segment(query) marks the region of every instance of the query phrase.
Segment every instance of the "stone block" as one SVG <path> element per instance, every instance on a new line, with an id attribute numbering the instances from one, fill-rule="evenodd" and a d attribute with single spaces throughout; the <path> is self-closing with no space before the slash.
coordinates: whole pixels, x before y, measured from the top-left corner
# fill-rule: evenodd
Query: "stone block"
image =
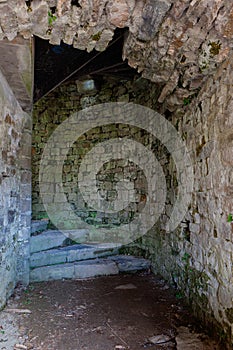
<path id="1" fill-rule="evenodd" d="M 56 249 L 52 249 L 47 251 L 43 251 L 37 252 L 32 254 L 30 258 L 30 267 L 32 268 L 44 266 L 53 265 L 64 263 L 68 262 L 67 261 L 67 250 Z"/>
<path id="2" fill-rule="evenodd" d="M 70 263 L 62 264 L 54 266 L 45 266 L 36 268 L 30 271 L 30 282 L 39 282 L 52 280 L 71 279 L 83 279 L 87 278 L 100 276 L 105 275 L 115 275 L 119 273 L 117 265 L 112 261 L 105 259 L 97 259 L 93 260 L 89 260 L 75 263 Z"/>
<path id="3" fill-rule="evenodd" d="M 48 230 L 36 236 L 31 237 L 30 248 L 31 253 L 38 252 L 50 249 L 61 246 L 64 244 L 67 238 L 62 232 L 53 230 Z"/>
<path id="4" fill-rule="evenodd" d="M 104 275 L 115 275 L 119 273 L 119 271 L 117 265 L 112 261 L 105 259 L 97 259 L 93 260 L 89 260 L 76 263 L 75 264 L 75 278 L 80 279 L 99 276 Z"/>
<path id="5" fill-rule="evenodd" d="M 151 265 L 150 261 L 146 259 L 138 257 L 136 257 L 128 255 L 118 255 L 116 256 L 110 256 L 108 259 L 115 262 L 117 265 L 120 272 L 135 272 L 137 271 L 149 269 Z"/>
<path id="6" fill-rule="evenodd" d="M 33 233 L 39 231 L 43 231 L 47 229 L 48 223 L 48 219 L 45 219 L 41 220 L 32 220 L 31 225 L 31 233 Z"/>
<path id="7" fill-rule="evenodd" d="M 76 261 L 86 260 L 90 259 L 94 259 L 100 257 L 105 257 L 118 252 L 118 248 L 114 246 L 105 244 L 101 245 L 91 245 L 77 244 L 61 248 L 55 249 L 50 249 L 46 251 L 42 251 L 31 254 L 30 263 L 31 268 L 39 267 L 48 265 L 52 265 L 64 263 L 68 262 L 69 263 Z"/>
<path id="8" fill-rule="evenodd" d="M 40 267 L 30 271 L 30 282 L 39 282 L 53 280 L 70 279 L 74 278 L 74 264 L 60 264 L 62 265 Z"/>

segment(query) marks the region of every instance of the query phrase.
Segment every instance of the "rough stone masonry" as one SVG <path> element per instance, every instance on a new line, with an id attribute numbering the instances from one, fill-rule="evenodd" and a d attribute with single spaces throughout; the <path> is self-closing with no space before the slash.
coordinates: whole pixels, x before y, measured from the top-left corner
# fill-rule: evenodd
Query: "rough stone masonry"
<path id="1" fill-rule="evenodd" d="M 159 99 L 160 103 L 166 101 L 166 107 L 173 111 L 177 105 L 182 105 L 184 99 L 195 94 L 200 88 L 204 78 L 215 71 L 216 67 L 225 60 L 232 48 L 233 14 L 233 6 L 230 1 L 208 0 L 181 0 L 177 1 L 167 0 L 119 0 L 115 1 L 97 0 L 93 1 L 47 0 L 0 0 L 0 39 L 6 38 L 11 41 L 19 34 L 28 40 L 33 34 L 57 45 L 62 41 L 79 49 L 90 51 L 94 49 L 101 51 L 105 50 L 112 37 L 116 28 L 128 28 L 128 33 L 125 40 L 123 57 L 127 59 L 130 66 L 135 68 L 145 77 L 155 82 L 163 83 L 164 87 Z"/>
<path id="2" fill-rule="evenodd" d="M 220 337 L 228 341 L 229 350 L 233 341 L 233 225 L 227 219 L 233 211 L 232 205 L 233 183 L 233 110 L 232 71 L 233 4 L 229 1 L 210 0 L 156 1 L 146 0 L 132 1 L 128 0 L 108 1 L 46 1 L 0 0 L 0 37 L 3 43 L 8 43 L 20 36 L 29 41 L 33 34 L 47 40 L 52 44 L 59 44 L 61 40 L 80 49 L 93 50 L 104 50 L 113 36 L 114 28 L 129 28 L 125 40 L 123 57 L 146 78 L 161 85 L 161 91 L 157 101 L 163 106 L 160 111 L 171 110 L 170 118 L 186 143 L 194 165 L 195 185 L 191 204 L 184 220 L 178 229 L 170 234 L 164 233 L 163 218 L 146 236 L 125 249 L 148 256 L 152 260 L 155 272 L 159 272 L 181 290 L 190 302 L 194 310 L 207 324 L 215 326 Z M 0 272 L 0 307 L 4 304 L 18 281 L 28 282 L 29 235 L 31 212 L 30 146 L 31 120 L 22 110 L 12 92 L 14 81 L 10 87 L 1 73 L 0 80 L 0 136 L 1 147 L 0 158 L 1 169 L 0 180 L 0 237 L 1 241 L 0 254 L 1 265 Z M 167 168 L 172 167 L 168 160 Z M 165 215 L 169 215 L 169 207 Z"/>
<path id="3" fill-rule="evenodd" d="M 29 247 L 30 226 L 31 214 L 31 172 L 30 168 L 31 146 L 31 119 L 27 113 L 23 112 L 19 104 L 15 98 L 4 76 L 1 73 L 0 79 L 1 83 L 0 88 L 0 141 L 1 145 L 0 158 L 0 239 L 0 307 L 2 307 L 12 292 L 17 281 L 21 281 L 27 284 L 29 280 L 28 271 Z"/>

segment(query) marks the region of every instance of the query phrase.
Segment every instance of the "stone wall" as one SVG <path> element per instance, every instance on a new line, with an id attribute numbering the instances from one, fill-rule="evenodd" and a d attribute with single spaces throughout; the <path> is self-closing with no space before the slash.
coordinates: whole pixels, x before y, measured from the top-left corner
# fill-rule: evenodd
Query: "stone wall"
<path id="1" fill-rule="evenodd" d="M 155 1 L 107 1 L 95 2 L 77 1 L 74 6 L 70 0 L 10 1 L 1 0 L 0 5 L 0 39 L 12 40 L 19 34 L 28 40 L 33 34 L 48 40 L 53 44 L 59 44 L 61 40 L 79 49 L 104 50 L 112 38 L 115 28 L 128 28 L 123 53 L 124 58 L 144 76 L 164 86 L 162 91 L 144 80 L 117 83 L 104 82 L 100 91 L 88 96 L 78 92 L 76 84 L 60 87 L 36 106 L 34 116 L 33 171 L 33 205 L 35 218 L 44 216 L 45 212 L 39 198 L 38 175 L 40 157 L 45 144 L 54 129 L 72 113 L 88 106 L 107 101 L 131 101 L 157 109 L 157 101 L 164 104 L 162 110 L 169 110 L 175 113 L 168 115 L 182 136 L 192 156 L 195 179 L 192 202 L 185 219 L 176 231 L 169 234 L 165 232 L 162 218 L 149 233 L 126 249 L 151 257 L 155 271 L 160 273 L 177 287 L 188 298 L 197 314 L 208 323 L 212 322 L 225 332 L 218 335 L 232 342 L 233 337 L 232 270 L 232 223 L 227 221 L 232 211 L 232 146 L 232 105 L 232 24 L 233 10 L 231 2 L 215 0 Z M 4 78 L 1 76 L 1 173 L 0 184 L 1 266 L 0 307 L 4 302 L 18 280 L 28 281 L 28 238 L 30 223 L 30 119 L 22 112 Z M 174 203 L 173 189 L 175 182 L 175 174 L 170 154 L 162 158 L 163 147 L 156 144 L 156 150 L 161 159 L 167 179 L 168 191 L 165 215 L 169 216 L 170 210 Z M 72 181 L 76 178 L 66 163 L 64 170 L 64 178 L 67 185 L 67 196 L 72 202 Z M 106 138 L 123 133 L 134 135 L 138 132 L 121 125 L 116 129 L 102 131 Z M 80 149 L 88 144 L 90 135 L 85 134 Z M 98 138 L 97 130 L 90 136 L 94 140 Z M 88 213 L 88 219 L 94 216 Z M 145 91 L 151 92 L 145 96 Z"/>
<path id="2" fill-rule="evenodd" d="M 232 128 L 233 120 L 232 107 L 233 103 L 232 92 L 232 57 L 222 64 L 215 75 L 207 81 L 197 96 L 183 101 L 183 106 L 167 116 L 179 132 L 189 151 L 192 161 L 194 172 L 194 189 L 191 203 L 186 216 L 175 232 L 167 233 L 164 226 L 165 220 L 170 214 L 176 198 L 176 172 L 171 156 L 158 141 L 141 135 L 138 140 L 155 152 L 166 176 L 167 194 L 165 211 L 161 218 L 147 234 L 132 244 L 124 248 L 124 251 L 149 257 L 153 264 L 153 272 L 162 274 L 177 290 L 177 297 L 186 297 L 196 314 L 209 326 L 213 326 L 220 338 L 231 344 L 233 337 L 232 267 L 233 235 L 233 228 L 229 218 L 233 211 L 232 204 L 232 148 Z M 85 95 L 79 92 L 76 84 L 63 85 L 36 105 L 34 112 L 33 151 L 33 205 L 35 218 L 43 217 L 45 213 L 39 197 L 38 175 L 40 158 L 45 144 L 49 136 L 61 122 L 73 112 L 82 108 L 102 102 L 116 101 L 135 102 L 162 111 L 163 107 L 157 102 L 160 91 L 157 86 L 140 78 L 135 78 L 134 82 L 105 81 L 100 90 L 92 95 Z M 122 125 L 100 130 L 85 134 L 79 145 L 82 155 L 94 145 L 101 136 L 104 140 L 115 136 L 122 132 L 122 136 L 136 136 L 136 130 L 132 130 Z M 64 178 L 67 188 L 67 195 L 70 201 L 77 199 L 77 193 L 72 192 L 72 185 L 77 182 L 76 173 L 77 167 L 72 168 L 74 161 L 79 155 L 72 150 L 69 155 L 72 159 L 72 163 L 66 162 L 64 169 Z M 86 219 L 94 221 L 99 218 L 84 210 L 80 210 Z M 139 186 L 140 195 L 147 195 L 143 188 Z M 117 170 L 117 164 L 112 167 Z M 110 185 L 109 192 L 113 191 Z"/>
<path id="3" fill-rule="evenodd" d="M 196 98 L 189 105 L 178 110 L 172 117 L 172 122 L 178 129 L 186 143 L 192 157 L 195 181 L 191 205 L 185 218 L 177 230 L 169 234 L 165 232 L 162 222 L 158 222 L 152 231 L 129 247 L 126 251 L 137 253 L 150 258 L 153 263 L 153 268 L 156 273 L 160 273 L 177 288 L 177 296 L 185 296 L 191 304 L 196 314 L 210 326 L 218 329 L 217 334 L 223 340 L 228 340 L 230 345 L 233 341 L 233 279 L 232 275 L 233 247 L 233 225 L 231 215 L 233 211 L 233 180 L 232 176 L 233 162 L 233 121 L 232 56 L 218 70 L 214 77 L 209 79 Z"/>
<path id="4" fill-rule="evenodd" d="M 30 167 L 31 139 L 31 128 L 30 117 L 21 108 L 14 96 L 2 73 L 0 71 L 0 140 L 1 144 L 0 163 L 0 267 L 0 308 L 2 307 L 13 290 L 17 282 L 28 283 L 29 268 L 28 266 L 31 211 L 31 191 L 30 180 L 31 176 Z"/>
<path id="5" fill-rule="evenodd" d="M 32 182 L 33 189 L 32 196 L 33 219 L 42 219 L 47 217 L 40 195 L 39 182 L 39 170 L 41 157 L 46 143 L 56 127 L 75 112 L 90 106 L 106 102 L 133 102 L 153 108 L 155 107 L 160 90 L 156 85 L 136 75 L 132 81 L 128 80 L 120 80 L 116 78 L 106 78 L 101 81 L 97 90 L 87 94 L 80 90 L 80 82 L 71 82 L 58 88 L 48 96 L 44 98 L 35 105 L 33 115 L 33 129 Z M 93 128 L 79 138 L 70 149 L 65 160 L 63 170 L 63 184 L 67 199 L 78 216 L 85 222 L 91 222 L 95 225 L 99 224 L 110 225 L 119 225 L 128 220 L 133 214 L 133 208 L 128 208 L 127 212 L 123 212 L 111 218 L 103 217 L 103 215 L 98 216 L 95 210 L 88 208 L 82 200 L 77 187 L 78 181 L 78 170 L 81 162 L 86 153 L 100 142 L 113 138 L 136 138 L 140 143 L 149 144 L 149 136 L 145 133 L 141 132 L 138 128 L 122 124 L 110 124 L 102 127 Z M 132 175 L 134 165 L 129 163 L 123 165 L 123 160 L 117 160 L 107 167 L 103 167 L 98 176 L 100 190 L 107 190 L 108 201 L 115 192 L 115 186 L 113 178 L 119 176 L 126 178 Z M 139 179 L 143 176 L 141 170 L 134 168 L 135 183 L 142 183 Z M 136 189 L 138 196 L 143 195 L 144 187 L 136 184 Z M 109 177 L 109 181 L 103 181 L 103 177 Z M 72 222 L 70 219 L 69 223 L 70 227 L 65 228 L 72 228 Z M 69 213 L 64 213 L 64 216 L 69 216 Z M 145 89 L 148 93 L 145 97 Z"/>

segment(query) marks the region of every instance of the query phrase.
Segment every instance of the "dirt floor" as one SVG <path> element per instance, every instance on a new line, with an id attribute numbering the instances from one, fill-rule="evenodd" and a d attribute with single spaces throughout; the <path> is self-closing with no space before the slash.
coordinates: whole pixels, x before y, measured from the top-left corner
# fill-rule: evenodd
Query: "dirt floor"
<path id="1" fill-rule="evenodd" d="M 131 274 L 76 281 L 55 281 L 30 285 L 28 289 L 24 291 L 16 290 L 15 294 L 4 311 L 0 313 L 0 349 L 11 350 L 16 349 L 57 350 L 118 350 L 129 349 L 133 350 L 148 349 L 208 350 L 215 349 L 223 349 L 207 337 L 204 332 L 197 328 L 194 318 L 180 300 L 175 295 L 175 291 L 170 289 L 162 279 L 151 274 L 142 273 L 132 275 Z"/>

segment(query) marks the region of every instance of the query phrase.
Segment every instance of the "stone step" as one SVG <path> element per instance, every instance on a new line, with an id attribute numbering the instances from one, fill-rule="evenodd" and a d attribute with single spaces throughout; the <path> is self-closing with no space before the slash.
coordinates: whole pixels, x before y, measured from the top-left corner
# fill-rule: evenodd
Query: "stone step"
<path id="1" fill-rule="evenodd" d="M 51 249 L 49 250 L 32 253 L 30 259 L 30 267 L 32 268 L 50 265 L 54 265 L 64 263 L 68 263 L 72 262 L 77 261 L 92 259 L 103 257 L 115 254 L 118 254 L 118 248 L 115 244 L 109 243 L 105 243 L 96 245 L 81 244 L 77 244 L 55 249 Z"/>
<path id="2" fill-rule="evenodd" d="M 106 259 L 95 259 L 69 263 L 54 265 L 38 267 L 31 270 L 30 275 L 30 282 L 39 282 L 52 280 L 69 279 L 83 279 L 91 277 L 95 277 L 105 275 L 114 275 L 120 272 L 134 272 L 140 270 L 148 269 L 150 266 L 150 262 L 146 259 L 129 256 L 117 255 L 119 256 L 104 258 Z"/>
<path id="3" fill-rule="evenodd" d="M 30 241 L 30 252 L 33 253 L 47 250 L 59 247 L 68 245 L 71 243 L 71 239 L 67 237 L 75 237 L 76 242 L 78 243 L 82 243 L 87 241 L 87 239 L 88 231 L 84 229 L 80 229 L 80 230 L 71 231 L 67 231 L 67 235 L 64 233 L 58 230 L 48 230 L 41 233 L 35 236 L 31 236 Z"/>
<path id="4" fill-rule="evenodd" d="M 118 269 L 117 264 L 110 260 L 104 259 L 96 259 L 92 260 L 88 260 L 77 262 L 72 263 L 68 263 L 52 266 L 46 266 L 40 267 L 30 271 L 30 282 L 39 282 L 52 280 L 71 279 L 85 279 L 85 278 L 101 276 L 106 275 L 115 275 L 119 273 Z"/>
<path id="5" fill-rule="evenodd" d="M 49 220 L 48 219 L 44 219 L 42 220 L 32 220 L 31 223 L 31 234 L 34 234 L 35 232 L 39 232 L 47 230 L 47 228 Z"/>

